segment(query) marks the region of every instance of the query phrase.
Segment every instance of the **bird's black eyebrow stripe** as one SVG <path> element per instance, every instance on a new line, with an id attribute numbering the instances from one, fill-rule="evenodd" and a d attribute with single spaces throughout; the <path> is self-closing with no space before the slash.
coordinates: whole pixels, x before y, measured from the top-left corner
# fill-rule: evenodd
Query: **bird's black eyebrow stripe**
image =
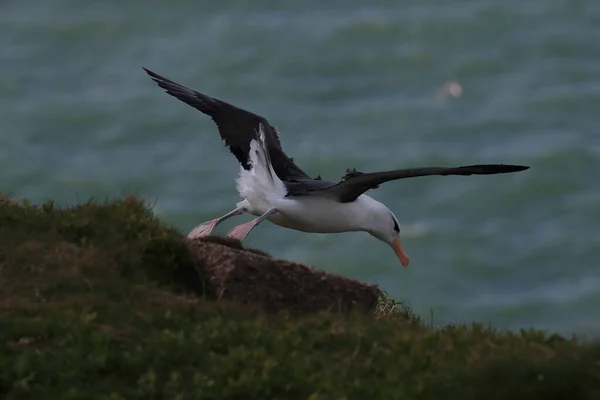
<path id="1" fill-rule="evenodd" d="M 392 218 L 394 222 L 394 232 L 395 230 L 398 234 L 399 232 L 399 226 L 397 221 L 396 218 L 392 217 Z"/>

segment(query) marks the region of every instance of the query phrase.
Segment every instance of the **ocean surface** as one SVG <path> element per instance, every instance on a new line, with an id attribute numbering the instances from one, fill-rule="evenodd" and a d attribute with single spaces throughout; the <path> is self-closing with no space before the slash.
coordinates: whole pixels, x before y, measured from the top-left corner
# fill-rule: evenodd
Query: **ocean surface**
<path id="1" fill-rule="evenodd" d="M 265 223 L 249 235 L 246 245 L 263 249 L 276 256 L 378 284 L 396 298 L 410 303 L 417 312 L 437 323 L 478 321 L 509 329 L 534 328 L 596 336 L 600 328 L 600 1 L 584 0 L 328 1 L 147 1 L 4 0 L 0 6 L 0 190 L 39 202 L 51 198 L 66 206 L 92 197 L 104 199 L 131 193 L 151 201 L 160 217 L 185 233 L 199 223 L 230 211 L 239 199 L 235 186 L 239 165 L 224 146 L 211 119 L 162 92 L 142 70 L 144 66 L 171 79 L 264 116 L 280 129 L 284 149 L 308 172 L 335 181 L 350 167 L 363 171 L 429 166 L 454 166 L 481 163 L 511 163 L 529 165 L 532 169 L 516 174 L 488 176 L 424 177 L 388 183 L 368 194 L 385 203 L 398 215 L 405 249 L 412 263 L 404 270 L 390 248 L 365 233 L 328 235 L 296 232 Z M 461 87 L 460 96 L 442 96 L 450 81 Z M 216 230 L 223 234 L 248 216 L 231 219 Z"/>

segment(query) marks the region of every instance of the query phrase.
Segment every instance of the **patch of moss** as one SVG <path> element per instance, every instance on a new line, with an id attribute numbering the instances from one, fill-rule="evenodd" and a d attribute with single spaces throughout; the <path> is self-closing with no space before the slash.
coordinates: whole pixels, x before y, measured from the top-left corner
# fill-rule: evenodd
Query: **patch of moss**
<path id="1" fill-rule="evenodd" d="M 132 198 L 100 202 L 91 201 L 69 208 L 59 208 L 50 202 L 37 206 L 0 195 L 0 399 L 343 399 L 595 399 L 600 393 L 600 344 L 535 331 L 501 332 L 479 324 L 436 327 L 417 318 L 405 304 L 399 304 L 384 293 L 375 315 L 323 313 L 300 316 L 266 314 L 257 307 L 204 300 L 200 293 L 183 289 L 200 287 L 189 282 L 199 279 L 181 234 L 157 220 L 145 203 Z"/>

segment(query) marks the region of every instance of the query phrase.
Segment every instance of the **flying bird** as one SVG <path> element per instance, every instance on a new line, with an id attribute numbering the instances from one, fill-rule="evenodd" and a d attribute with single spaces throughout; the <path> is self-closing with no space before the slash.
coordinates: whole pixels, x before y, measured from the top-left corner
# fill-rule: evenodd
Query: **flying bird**
<path id="1" fill-rule="evenodd" d="M 243 200 L 237 203 L 235 208 L 226 214 L 198 225 L 188 235 L 188 239 L 209 235 L 217 225 L 234 216 L 249 213 L 257 218 L 234 227 L 226 236 L 243 240 L 249 232 L 265 220 L 286 228 L 313 233 L 337 233 L 355 231 L 363 231 L 391 246 L 403 267 L 408 267 L 409 258 L 403 249 L 400 237 L 400 225 L 396 216 L 388 207 L 365 193 L 386 182 L 406 178 L 437 175 L 478 175 L 510 173 L 526 170 L 528 166 L 496 164 L 462 166 L 458 167 L 429 167 L 364 173 L 354 170 L 347 170 L 345 175 L 337 182 L 309 176 L 283 151 L 278 130 L 263 117 L 181 85 L 144 68 L 153 80 L 170 95 L 193 107 L 212 118 L 218 128 L 221 138 L 240 164 L 240 172 L 236 181 L 237 189 Z"/>

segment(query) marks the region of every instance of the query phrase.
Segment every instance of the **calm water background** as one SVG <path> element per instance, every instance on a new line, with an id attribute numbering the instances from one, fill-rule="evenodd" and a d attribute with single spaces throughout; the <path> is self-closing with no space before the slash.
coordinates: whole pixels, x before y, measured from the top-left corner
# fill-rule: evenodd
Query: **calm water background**
<path id="1" fill-rule="evenodd" d="M 251 234 L 246 243 L 285 258 L 379 284 L 393 296 L 410 302 L 416 311 L 428 317 L 431 308 L 437 322 L 480 320 L 504 328 L 535 327 L 566 332 L 596 333 L 600 331 L 600 48 L 600 1 L 563 0 L 495 1 L 315 1 L 156 1 L 4 0 L 0 6 L 0 189 L 37 201 L 53 198 L 66 206 L 93 196 L 103 198 L 133 193 L 156 202 L 156 213 L 185 233 L 198 223 L 229 211 L 239 199 L 233 183 L 239 167 L 222 143 L 211 119 L 160 91 L 141 70 L 143 66 L 196 89 L 261 114 L 281 129 L 284 148 L 309 173 L 337 180 L 349 166 L 366 171 L 393 168 L 497 162 L 531 165 L 529 172 L 485 177 L 427 177 L 389 183 L 369 194 L 389 205 L 400 219 L 404 245 L 413 262 L 403 270 L 391 250 L 366 234 L 319 235 L 296 232 L 265 224 Z M 463 96 L 436 102 L 436 93 L 449 79 L 461 82 Z M 218 229 L 221 234 L 249 217 L 237 217 Z"/>

